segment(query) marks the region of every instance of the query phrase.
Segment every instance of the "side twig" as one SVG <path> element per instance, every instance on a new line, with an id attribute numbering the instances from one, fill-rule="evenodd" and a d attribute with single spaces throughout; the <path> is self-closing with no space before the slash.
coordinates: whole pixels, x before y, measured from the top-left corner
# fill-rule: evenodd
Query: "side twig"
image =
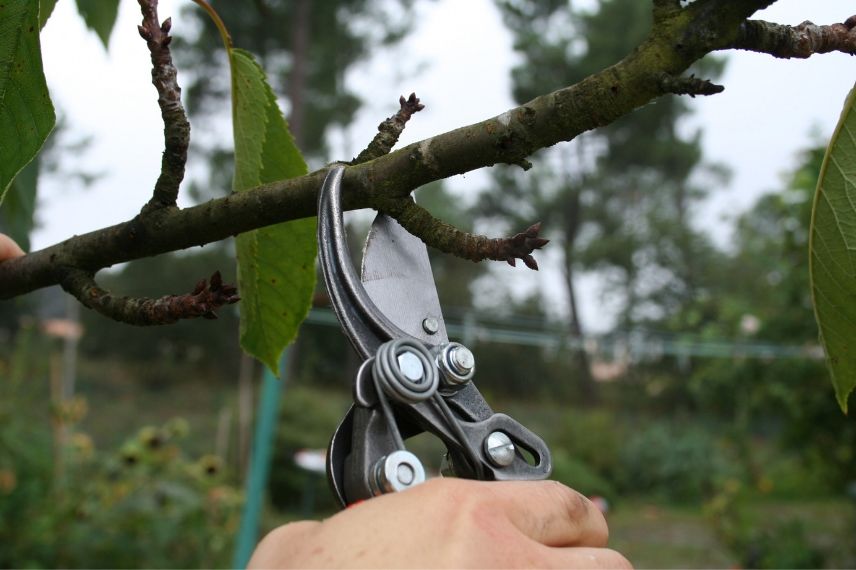
<path id="1" fill-rule="evenodd" d="M 766 53 L 778 58 L 807 58 L 812 55 L 838 51 L 856 56 L 856 16 L 852 16 L 843 23 L 827 25 L 816 25 L 808 20 L 796 26 L 783 25 L 759 20 L 748 20 L 741 25 L 737 36 L 733 43 L 725 49 L 738 49 Z"/>
<path id="2" fill-rule="evenodd" d="M 723 92 L 725 88 L 721 85 L 715 84 L 708 80 L 695 77 L 695 75 L 685 76 L 676 76 L 665 73 L 661 75 L 661 86 L 664 91 L 679 95 L 688 95 L 693 98 L 697 95 L 709 96 Z"/>
<path id="3" fill-rule="evenodd" d="M 384 155 L 388 154 L 397 142 L 407 123 L 413 114 L 422 110 L 424 106 L 416 96 L 414 92 L 406 100 L 402 95 L 399 100 L 400 108 L 395 114 L 384 121 L 378 127 L 378 132 L 366 149 L 351 161 L 351 165 L 367 162 Z"/>
<path id="4" fill-rule="evenodd" d="M 61 283 L 64 290 L 77 298 L 83 305 L 100 313 L 114 320 L 133 325 L 144 326 L 171 324 L 183 319 L 202 317 L 208 319 L 217 319 L 216 310 L 224 305 L 236 303 L 239 299 L 236 288 L 223 283 L 219 271 L 214 273 L 208 282 L 204 279 L 199 282 L 191 293 L 182 295 L 170 295 L 155 299 L 123 297 L 117 296 L 99 286 L 96 282 L 92 273 L 77 269 L 70 269 Z"/>
<path id="5" fill-rule="evenodd" d="M 408 197 L 391 201 L 380 209 L 397 220 L 407 231 L 420 238 L 428 245 L 447 253 L 476 262 L 487 259 L 505 261 L 512 266 L 516 266 L 516 259 L 521 259 L 526 266 L 533 270 L 538 270 L 538 265 L 532 254 L 534 250 L 541 248 L 550 241 L 539 236 L 541 225 L 539 221 L 522 232 L 506 238 L 489 238 L 485 236 L 465 232 L 435 217 Z"/>
<path id="6" fill-rule="evenodd" d="M 165 148 L 162 159 L 161 172 L 155 185 L 152 199 L 142 208 L 142 214 L 162 208 L 175 206 L 180 184 L 184 177 L 190 134 L 190 126 L 181 101 L 181 90 L 177 81 L 177 71 L 172 61 L 169 45 L 172 39 L 169 33 L 171 26 L 171 18 L 167 18 L 163 23 L 159 23 L 157 8 L 158 0 L 139 0 L 143 18 L 142 25 L 138 26 L 139 35 L 146 41 L 151 55 L 152 67 L 152 82 L 158 93 L 158 100 L 164 125 Z"/>

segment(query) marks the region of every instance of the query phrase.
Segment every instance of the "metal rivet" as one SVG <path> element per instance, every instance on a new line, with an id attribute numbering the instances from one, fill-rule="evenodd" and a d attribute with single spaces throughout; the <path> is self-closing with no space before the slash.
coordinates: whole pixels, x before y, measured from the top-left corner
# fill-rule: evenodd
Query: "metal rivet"
<path id="1" fill-rule="evenodd" d="M 425 332 L 430 335 L 433 335 L 439 332 L 439 323 L 437 319 L 432 317 L 429 317 L 422 320 L 422 327 Z"/>
<path id="2" fill-rule="evenodd" d="M 515 456 L 515 447 L 509 436 L 504 433 L 499 431 L 494 431 L 484 441 L 485 450 L 491 462 L 498 467 L 506 467 L 513 463 Z"/>
<path id="3" fill-rule="evenodd" d="M 398 465 L 396 474 L 399 482 L 403 485 L 408 486 L 412 484 L 415 478 L 415 472 L 412 466 L 403 463 Z"/>

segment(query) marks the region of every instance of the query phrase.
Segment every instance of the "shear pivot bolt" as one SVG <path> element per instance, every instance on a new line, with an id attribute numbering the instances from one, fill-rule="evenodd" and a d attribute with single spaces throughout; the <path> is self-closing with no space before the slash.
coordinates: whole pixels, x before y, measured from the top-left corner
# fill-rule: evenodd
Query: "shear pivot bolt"
<path id="1" fill-rule="evenodd" d="M 401 371 L 408 379 L 414 382 L 418 382 L 423 379 L 425 372 L 422 364 L 417 355 L 406 350 L 397 356 L 398 364 Z"/>
<path id="2" fill-rule="evenodd" d="M 495 431 L 488 435 L 484 443 L 485 450 L 491 462 L 498 467 L 505 467 L 511 465 L 515 457 L 515 447 L 509 436 L 504 433 L 499 431 Z"/>

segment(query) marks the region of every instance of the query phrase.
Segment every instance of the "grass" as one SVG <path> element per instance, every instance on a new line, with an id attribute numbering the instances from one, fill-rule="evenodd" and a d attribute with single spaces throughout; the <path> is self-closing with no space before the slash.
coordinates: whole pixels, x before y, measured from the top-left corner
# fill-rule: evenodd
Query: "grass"
<path id="1" fill-rule="evenodd" d="M 621 552 L 638 568 L 740 568 L 740 558 L 721 541 L 701 506 L 682 506 L 666 505 L 639 500 L 621 502 L 620 508 L 608 514 L 610 530 L 610 547 Z M 855 567 L 856 563 L 856 551 L 853 544 L 854 528 L 856 521 L 856 506 L 845 500 L 825 499 L 823 500 L 761 501 L 741 505 L 756 526 L 771 525 L 785 521 L 796 520 L 803 522 L 808 530 L 808 542 L 825 553 L 827 568 Z"/>
<path id="2" fill-rule="evenodd" d="M 677 507 L 640 501 L 623 502 L 620 507 L 608 515 L 608 523 L 610 527 L 610 547 L 621 552 L 638 568 L 730 568 L 736 566 L 736 559 L 719 540 L 699 507 Z"/>

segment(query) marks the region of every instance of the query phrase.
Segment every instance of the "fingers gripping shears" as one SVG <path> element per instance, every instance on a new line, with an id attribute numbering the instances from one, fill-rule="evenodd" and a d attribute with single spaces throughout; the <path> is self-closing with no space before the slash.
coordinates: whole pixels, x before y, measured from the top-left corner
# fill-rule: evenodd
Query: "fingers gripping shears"
<path id="1" fill-rule="evenodd" d="M 353 405 L 335 431 L 327 453 L 327 474 L 334 494 L 343 506 L 385 493 L 405 490 L 426 480 L 423 463 L 405 447 L 405 440 L 426 430 L 441 439 L 446 447 L 448 468 L 455 477 L 484 480 L 546 479 L 552 468 L 550 452 L 542 439 L 507 415 L 493 412 L 473 383 L 476 362 L 470 349 L 448 339 L 425 245 L 388 216 L 380 212 L 373 223 L 366 242 L 360 278 L 351 263 L 341 205 L 341 188 L 345 167 L 338 165 L 331 167 L 319 193 L 318 224 L 319 259 L 331 302 L 344 332 L 363 361 L 353 382 Z"/>

